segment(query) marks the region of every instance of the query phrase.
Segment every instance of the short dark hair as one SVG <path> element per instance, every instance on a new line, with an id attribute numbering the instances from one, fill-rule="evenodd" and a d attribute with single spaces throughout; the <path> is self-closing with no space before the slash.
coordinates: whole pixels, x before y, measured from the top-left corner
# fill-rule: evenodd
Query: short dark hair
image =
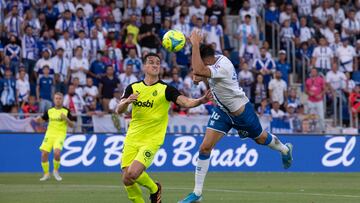
<path id="1" fill-rule="evenodd" d="M 146 64 L 147 60 L 147 58 L 152 56 L 156 57 L 160 60 L 161 60 L 160 56 L 158 54 L 154 53 L 148 53 L 148 54 L 144 56 L 143 61 L 144 64 Z"/>
<path id="2" fill-rule="evenodd" d="M 202 59 L 210 56 L 215 56 L 215 51 L 212 45 L 210 44 L 203 44 L 201 45 L 200 46 L 200 55 Z"/>

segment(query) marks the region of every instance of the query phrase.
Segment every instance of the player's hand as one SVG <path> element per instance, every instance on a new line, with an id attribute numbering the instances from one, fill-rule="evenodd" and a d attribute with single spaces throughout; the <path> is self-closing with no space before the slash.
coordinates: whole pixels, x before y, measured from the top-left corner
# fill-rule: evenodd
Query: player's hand
<path id="1" fill-rule="evenodd" d="M 66 120 L 67 118 L 67 117 L 64 113 L 60 113 L 62 114 L 60 115 L 62 120 Z"/>
<path id="2" fill-rule="evenodd" d="M 204 104 L 213 99 L 213 98 L 212 94 L 210 90 L 207 90 L 204 95 L 201 99 L 201 103 Z"/>
<path id="3" fill-rule="evenodd" d="M 190 41 L 192 45 L 200 45 L 200 44 L 202 41 L 202 35 L 200 30 L 198 29 L 194 29 L 191 34 L 190 39 Z"/>
<path id="4" fill-rule="evenodd" d="M 135 93 L 136 94 L 132 94 L 126 99 L 126 103 L 129 104 L 130 104 L 137 100 L 139 94 Z"/>
<path id="5" fill-rule="evenodd" d="M 194 84 L 198 85 L 200 81 L 202 81 L 203 78 L 199 76 L 193 75 L 193 80 Z"/>

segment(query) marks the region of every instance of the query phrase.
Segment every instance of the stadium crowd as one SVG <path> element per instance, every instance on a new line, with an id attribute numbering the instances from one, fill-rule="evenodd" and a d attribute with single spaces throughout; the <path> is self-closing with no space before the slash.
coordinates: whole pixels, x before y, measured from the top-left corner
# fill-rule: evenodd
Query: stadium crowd
<path id="1" fill-rule="evenodd" d="M 206 84 L 193 85 L 190 59 L 191 55 L 189 42 L 181 51 L 174 54 L 166 51 L 161 47 L 161 38 L 169 29 L 178 29 L 188 37 L 193 29 L 201 29 L 205 43 L 212 44 L 218 54 L 223 54 L 232 60 L 237 70 L 239 83 L 254 104 L 258 114 L 276 119 L 289 119 L 292 127 L 298 131 L 311 131 L 308 126 L 315 120 L 319 120 L 317 128 L 324 130 L 325 126 L 324 118 L 336 115 L 334 105 L 343 104 L 340 111 L 345 124 L 349 125 L 350 117 L 358 114 L 360 107 L 360 76 L 359 72 L 360 42 L 360 0 L 274 0 L 270 1 L 260 0 L 223 0 L 89 0 L 0 0 L 0 91 L 1 97 L 0 112 L 25 113 L 42 113 L 51 106 L 54 92 L 59 91 L 65 94 L 64 104 L 74 114 L 102 115 L 113 111 L 127 85 L 142 78 L 142 56 L 150 52 L 158 53 L 162 59 L 161 79 L 179 89 L 183 94 L 196 98 L 206 91 Z M 183 109 L 173 104 L 171 112 L 179 114 L 209 114 L 212 103 L 192 109 Z M 280 49 L 275 52 L 273 40 L 279 41 Z M 236 24 L 227 23 L 230 17 L 237 19 Z M 306 78 L 304 85 L 300 78 Z M 294 84 L 300 83 L 300 88 Z"/>

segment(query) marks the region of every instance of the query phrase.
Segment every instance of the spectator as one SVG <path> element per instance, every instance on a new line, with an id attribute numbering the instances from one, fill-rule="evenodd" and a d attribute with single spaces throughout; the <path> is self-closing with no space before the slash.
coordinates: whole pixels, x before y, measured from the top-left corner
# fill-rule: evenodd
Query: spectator
<path id="1" fill-rule="evenodd" d="M 260 51 L 260 58 L 256 59 L 253 65 L 253 68 L 256 73 L 260 73 L 263 75 L 264 79 L 264 83 L 266 87 L 267 87 L 271 79 L 273 74 L 275 71 L 275 63 L 272 58 L 270 58 L 266 56 L 267 51 L 265 47 L 262 47 Z"/>
<path id="2" fill-rule="evenodd" d="M 269 6 L 265 11 L 265 25 L 266 41 L 268 42 L 272 41 L 272 30 L 274 25 L 279 23 L 279 17 L 280 13 L 279 10 L 276 5 L 275 1 L 270 1 Z"/>
<path id="3" fill-rule="evenodd" d="M 327 85 L 333 96 L 335 96 L 335 92 L 340 93 L 343 88 L 343 81 L 347 80 L 347 79 L 344 73 L 340 71 L 338 71 L 338 67 L 337 64 L 333 64 L 332 67 L 331 71 L 327 72 L 326 77 L 326 81 Z"/>
<path id="4" fill-rule="evenodd" d="M 107 36 L 108 32 L 106 28 L 104 27 L 103 22 L 101 18 L 95 18 L 94 23 L 96 24 L 91 28 L 91 32 L 93 32 L 95 30 L 97 33 L 97 38 L 102 41 L 105 41 L 105 39 Z"/>
<path id="5" fill-rule="evenodd" d="M 118 103 L 119 103 L 121 99 L 121 95 L 122 91 L 118 88 L 115 88 L 113 92 L 113 97 L 109 102 L 109 106 L 108 108 L 110 113 L 116 113 L 115 111 Z"/>
<path id="6" fill-rule="evenodd" d="M 358 114 L 360 111 L 360 85 L 358 84 L 351 93 L 349 97 L 350 104 L 351 110 L 353 114 Z"/>
<path id="7" fill-rule="evenodd" d="M 111 45 L 112 46 L 108 47 L 108 55 L 115 70 L 116 75 L 118 75 L 120 71 L 123 71 L 119 68 L 121 68 L 121 63 L 123 59 L 122 53 L 120 48 L 117 47 L 117 42 L 114 38 L 114 40 L 112 40 Z"/>
<path id="8" fill-rule="evenodd" d="M 241 23 L 237 29 L 236 33 L 236 37 L 239 41 L 240 39 L 241 44 L 247 44 L 247 40 L 249 36 L 250 36 L 255 39 L 257 39 L 256 27 L 252 24 L 251 23 L 251 17 L 250 15 L 246 15 L 242 24 Z"/>
<path id="9" fill-rule="evenodd" d="M 38 42 L 38 46 L 39 50 L 49 49 L 52 52 L 50 53 L 55 53 L 56 46 L 56 42 L 53 38 L 53 36 L 51 36 L 52 30 L 50 31 L 51 30 L 43 32 L 42 36 L 39 40 Z"/>
<path id="10" fill-rule="evenodd" d="M 94 61 L 91 63 L 90 70 L 88 73 L 93 79 L 94 85 L 97 86 L 100 82 L 101 77 L 103 77 L 106 71 L 105 69 L 106 65 L 101 60 L 102 56 L 102 52 L 100 51 L 99 50 Z"/>
<path id="11" fill-rule="evenodd" d="M 207 24 L 209 23 L 209 18 L 214 15 L 217 17 L 218 21 L 218 23 L 222 26 L 223 30 L 225 28 L 226 20 L 226 16 L 224 12 L 224 8 L 219 4 L 221 3 L 217 1 L 213 1 L 212 5 L 206 9 L 204 22 Z"/>
<path id="12" fill-rule="evenodd" d="M 24 102 L 22 106 L 21 107 L 22 110 L 24 114 L 34 113 L 38 113 L 39 109 L 39 106 L 37 105 L 35 96 L 31 95 L 28 98 L 29 101 L 28 102 Z"/>
<path id="13" fill-rule="evenodd" d="M 16 103 L 16 82 L 13 76 L 13 74 L 11 70 L 9 69 L 5 69 L 5 73 L 4 77 L 0 82 L 1 82 L 0 85 L 2 111 L 8 113 L 10 112 L 13 107 Z"/>
<path id="14" fill-rule="evenodd" d="M 83 57 L 88 59 L 90 58 L 90 54 L 89 54 L 91 50 L 90 41 L 86 36 L 86 34 L 84 30 L 79 30 L 78 33 L 79 38 L 75 39 L 73 43 L 75 48 L 76 47 L 81 46 L 83 49 Z"/>
<path id="15" fill-rule="evenodd" d="M 139 80 L 137 78 L 133 72 L 133 65 L 127 65 L 125 69 L 125 72 L 120 74 L 119 76 L 119 80 L 123 88 L 127 87 L 128 85 L 133 83 Z"/>
<path id="16" fill-rule="evenodd" d="M 46 23 L 49 27 L 50 29 L 54 29 L 55 27 L 56 21 L 57 21 L 60 14 L 59 10 L 58 10 L 57 6 L 54 6 L 54 4 L 52 0 L 46 0 L 46 7 L 41 11 L 45 14 L 46 18 Z"/>
<path id="17" fill-rule="evenodd" d="M 140 27 L 141 25 L 141 19 L 142 15 L 141 6 L 140 8 L 137 4 L 137 0 L 131 0 L 129 5 L 128 8 L 125 8 L 124 17 L 124 19 L 131 19 L 132 23 L 132 24 L 135 28 L 136 26 Z"/>
<path id="18" fill-rule="evenodd" d="M 79 7 L 78 9 L 77 7 L 75 22 L 74 20 L 75 26 L 75 32 L 78 36 L 79 34 L 79 32 L 82 31 L 84 32 L 85 36 L 81 37 L 83 38 L 89 35 L 89 27 L 87 19 L 86 20 L 83 8 Z"/>
<path id="19" fill-rule="evenodd" d="M 148 5 L 143 9 L 142 14 L 144 16 L 150 16 L 152 17 L 152 21 L 154 24 L 157 30 L 160 29 L 161 25 L 161 10 L 159 6 L 157 4 L 157 0 L 150 0 Z"/>
<path id="20" fill-rule="evenodd" d="M 105 48 L 105 40 L 103 38 L 99 38 L 98 35 L 98 31 L 97 33 L 96 29 L 92 29 L 91 31 L 90 46 L 90 59 L 93 58 L 95 58 L 98 51 L 103 51 Z"/>
<path id="21" fill-rule="evenodd" d="M 287 20 L 290 20 L 293 12 L 293 6 L 290 4 L 286 4 L 285 10 L 280 13 L 279 22 L 281 24 L 285 24 L 283 23 Z"/>
<path id="22" fill-rule="evenodd" d="M 122 54 L 124 59 L 126 59 L 129 55 L 129 51 L 134 48 L 136 51 L 136 55 L 139 56 L 140 56 L 141 51 L 139 50 L 141 50 L 140 46 L 134 43 L 133 40 L 134 35 L 130 33 L 131 34 L 127 34 L 126 42 L 123 44 L 122 49 Z"/>
<path id="23" fill-rule="evenodd" d="M 263 77 L 263 75 L 259 74 L 256 77 L 256 82 L 253 86 L 251 95 L 253 95 L 253 97 L 249 97 L 253 99 L 252 103 L 253 101 L 256 110 L 259 106 L 260 106 L 262 101 L 265 99 L 267 99 L 267 90 L 264 84 Z"/>
<path id="24" fill-rule="evenodd" d="M 182 78 L 181 78 L 177 69 L 173 69 L 172 72 L 172 80 L 169 85 L 173 86 L 174 87 L 180 91 L 181 92 L 185 91 L 184 90 L 184 86 Z"/>
<path id="25" fill-rule="evenodd" d="M 254 79 L 253 75 L 249 70 L 248 64 L 244 63 L 243 63 L 241 67 L 242 70 L 238 73 L 238 79 L 240 87 L 242 87 L 243 90 L 248 98 L 250 98 L 252 97 L 251 92 L 251 88 L 253 81 L 254 83 Z"/>
<path id="26" fill-rule="evenodd" d="M 62 0 L 58 2 L 57 5 L 56 5 L 59 10 L 60 13 L 62 14 L 64 12 L 66 13 L 67 10 L 72 13 L 73 13 L 77 12 L 75 10 L 74 4 L 71 1 L 67 0 Z"/>
<path id="27" fill-rule="evenodd" d="M 268 89 L 269 89 L 269 93 L 270 99 L 272 102 L 278 102 L 282 107 L 284 104 L 286 100 L 287 102 L 287 87 L 286 82 L 282 79 L 282 75 L 280 71 L 276 71 L 275 76 L 275 78 L 270 81 Z"/>
<path id="28" fill-rule="evenodd" d="M 83 48 L 80 46 L 78 46 L 75 51 L 75 57 L 72 58 L 70 63 L 71 77 L 74 78 L 76 77 L 79 78 L 80 84 L 82 86 L 86 84 L 86 74 L 88 73 L 89 67 L 89 63 L 87 59 L 85 58 L 83 58 Z"/>
<path id="29" fill-rule="evenodd" d="M 74 115 L 81 114 L 84 110 L 84 106 L 85 104 L 81 96 L 80 96 L 75 93 L 75 89 L 74 85 L 70 84 L 68 88 L 68 94 L 65 95 L 63 104 L 64 106 L 65 107 L 69 109 L 73 116 Z"/>
<path id="30" fill-rule="evenodd" d="M 334 55 L 333 52 L 327 44 L 326 38 L 322 37 L 319 40 L 319 46 L 314 49 L 312 57 L 312 65 L 322 72 L 322 73 L 326 73 L 327 71 L 331 69 L 331 64 L 333 64 L 333 59 Z"/>
<path id="31" fill-rule="evenodd" d="M 283 42 L 282 46 L 285 47 L 289 46 L 288 43 L 290 41 L 294 40 L 295 36 L 293 28 L 290 25 L 290 20 L 285 20 L 283 26 L 282 26 L 279 34 L 282 42 Z"/>
<path id="32" fill-rule="evenodd" d="M 324 29 L 320 29 L 320 33 L 324 36 L 330 45 L 334 43 L 335 41 L 335 34 L 339 32 L 338 31 L 335 26 L 335 21 L 331 19 L 330 18 L 327 22 L 327 27 Z"/>
<path id="33" fill-rule="evenodd" d="M 94 85 L 93 82 L 92 78 L 88 77 L 86 80 L 86 84 L 87 83 L 83 90 L 83 97 L 85 97 L 85 103 L 88 104 L 95 100 L 97 100 L 99 93 L 97 86 Z"/>
<path id="34" fill-rule="evenodd" d="M 193 72 L 193 70 L 191 69 L 188 74 L 185 78 L 183 83 L 184 89 L 185 94 L 189 97 L 192 98 L 200 98 L 205 93 L 207 89 L 206 84 L 202 81 L 201 80 L 198 84 L 194 84 L 193 77 L 194 77 Z"/>
<path id="35" fill-rule="evenodd" d="M 271 110 L 269 104 L 268 106 L 268 102 L 266 98 L 265 98 L 260 102 L 262 103 L 258 106 L 257 111 L 257 113 L 261 116 L 270 116 L 271 114 Z"/>
<path id="36" fill-rule="evenodd" d="M 173 29 L 181 31 L 187 38 L 190 37 L 190 28 L 189 24 L 185 22 L 185 15 L 180 15 L 179 21 L 173 26 Z"/>
<path id="37" fill-rule="evenodd" d="M 136 23 L 137 17 L 135 15 L 131 15 L 130 20 L 129 18 L 129 23 L 123 27 L 128 35 L 131 34 L 132 34 L 133 38 L 133 42 L 134 44 L 138 44 L 138 40 L 140 29 L 139 29 L 141 25 Z M 127 36 L 126 41 L 128 41 L 128 37 L 129 36 Z"/>
<path id="38" fill-rule="evenodd" d="M 279 53 L 279 59 L 276 63 L 276 70 L 280 71 L 282 74 L 282 79 L 287 83 L 285 84 L 289 84 L 289 74 L 291 70 L 291 66 L 290 65 L 287 61 L 286 56 L 286 51 L 284 50 L 280 50 Z"/>
<path id="39" fill-rule="evenodd" d="M 84 12 L 85 16 L 87 19 L 91 17 L 93 14 L 93 7 L 89 2 L 89 0 L 80 0 L 78 4 L 76 5 L 76 9 L 82 8 Z"/>
<path id="40" fill-rule="evenodd" d="M 249 36 L 247 40 L 247 44 L 242 44 L 240 47 L 239 54 L 240 62 L 242 63 L 253 64 L 255 59 L 259 58 L 260 57 L 260 53 L 259 48 L 255 42 L 254 41 L 253 37 Z"/>
<path id="41" fill-rule="evenodd" d="M 296 111 L 297 107 L 301 105 L 301 103 L 299 97 L 297 96 L 297 92 L 296 88 L 290 88 L 289 92 L 288 96 L 289 95 L 286 103 L 288 108 L 289 104 L 290 106 L 291 104 Z"/>
<path id="42" fill-rule="evenodd" d="M 135 48 L 131 48 L 130 50 L 129 48 L 129 56 L 124 60 L 123 65 L 123 66 L 127 67 L 128 65 L 132 65 L 133 67 L 133 72 L 135 75 L 135 76 L 139 78 L 141 72 L 142 62 L 140 58 L 136 55 L 136 50 Z"/>
<path id="43" fill-rule="evenodd" d="M 14 36 L 20 37 L 21 35 L 21 26 L 23 22 L 23 19 L 19 13 L 18 6 L 17 4 L 13 4 L 11 7 L 11 11 L 7 18 L 6 18 L 4 23 L 6 34 L 7 32 L 7 36 L 16 35 Z"/>
<path id="44" fill-rule="evenodd" d="M 335 1 L 334 10 L 334 20 L 336 25 L 336 29 L 338 30 L 342 29 L 341 28 L 342 21 L 343 23 L 345 19 L 345 14 L 343 8 L 342 10 L 340 1 Z"/>
<path id="45" fill-rule="evenodd" d="M 309 40 L 312 38 L 315 31 L 311 28 L 310 29 L 307 25 L 307 21 L 306 17 L 302 17 L 300 20 L 300 26 L 299 35 L 300 41 L 301 43 Z"/>
<path id="46" fill-rule="evenodd" d="M 61 47 L 59 47 L 56 52 L 56 55 L 51 59 L 52 63 L 52 67 L 54 67 L 55 77 L 55 91 L 58 92 L 64 93 L 66 92 L 69 79 L 70 75 L 69 73 L 70 67 L 70 62 L 64 55 L 64 49 Z"/>
<path id="47" fill-rule="evenodd" d="M 205 13 L 206 11 L 206 7 L 202 5 L 201 6 L 201 1 L 199 0 L 194 0 L 194 1 L 193 5 L 189 7 L 189 16 L 191 17 L 195 15 L 198 18 L 202 18 L 200 19 L 204 20 Z"/>
<path id="48" fill-rule="evenodd" d="M 217 53 L 222 53 L 222 50 L 224 50 L 224 36 L 222 27 L 218 23 L 218 18 L 214 15 L 210 17 L 210 23 L 204 27 L 205 35 L 205 41 L 208 45 L 209 44 L 215 43 L 216 47 L 215 51 L 219 52 Z"/>
<path id="49" fill-rule="evenodd" d="M 103 109 L 105 112 L 109 112 L 109 104 L 110 100 L 113 96 L 114 89 L 116 88 L 120 88 L 120 82 L 118 78 L 114 76 L 114 70 L 112 66 L 107 66 L 106 71 L 106 75 L 101 78 L 100 83 L 99 90 L 102 100 L 102 105 Z"/>
<path id="50" fill-rule="evenodd" d="M 153 22 L 153 19 L 151 15 L 147 15 L 146 17 L 145 15 L 145 23 L 141 25 L 138 38 L 139 40 L 139 42 L 142 48 L 142 51 L 145 51 L 155 53 L 157 52 L 157 50 L 159 43 L 158 39 L 156 35 L 156 28 Z"/>
<path id="51" fill-rule="evenodd" d="M 44 71 L 43 70 L 44 66 L 47 66 L 49 69 L 49 76 L 52 78 L 54 78 L 54 68 L 56 68 L 52 66 L 52 61 L 50 57 L 51 55 L 51 51 L 48 49 L 44 49 L 42 52 L 42 58 L 41 58 L 37 61 L 35 66 L 34 71 L 35 78 L 38 78 L 42 76 Z"/>
<path id="52" fill-rule="evenodd" d="M 340 66 L 340 70 L 343 72 L 348 72 L 352 73 L 354 69 L 357 70 L 356 64 L 357 64 L 356 52 L 353 46 L 349 45 L 349 40 L 346 38 L 345 38 L 341 41 L 343 41 L 342 45 L 338 47 L 336 53 L 336 57 L 338 58 Z"/>
<path id="53" fill-rule="evenodd" d="M 329 0 L 323 0 L 321 6 L 315 9 L 313 17 L 316 23 L 319 24 L 325 24 L 328 19 L 333 17 L 334 15 L 334 9 L 331 7 L 330 6 Z"/>
<path id="54" fill-rule="evenodd" d="M 342 29 L 341 36 L 342 38 L 351 37 L 355 37 L 359 35 L 360 31 L 360 22 L 355 19 L 355 11 L 351 9 L 348 14 L 348 18 L 345 19 L 342 24 Z"/>
<path id="55" fill-rule="evenodd" d="M 25 29 L 25 34 L 22 38 L 22 43 L 21 41 L 22 47 L 22 57 L 25 68 L 28 74 L 31 75 L 33 74 L 33 70 L 36 63 L 37 55 L 37 50 L 36 41 L 33 35 L 32 27 L 28 26 Z"/>
<path id="56" fill-rule="evenodd" d="M 59 35 L 65 31 L 68 31 L 70 36 L 73 37 L 75 33 L 75 25 L 76 27 L 74 20 L 72 19 L 72 15 L 70 10 L 66 9 L 64 12 L 63 17 L 57 20 L 59 21 L 56 22 L 55 29 L 56 33 Z"/>
<path id="57" fill-rule="evenodd" d="M 74 43 L 72 39 L 70 37 L 69 31 L 67 30 L 66 29 L 63 33 L 63 38 L 58 40 L 57 43 L 57 48 L 62 47 L 64 50 L 65 57 L 70 60 L 73 56 Z"/>
<path id="58" fill-rule="evenodd" d="M 28 101 L 28 98 L 30 94 L 30 85 L 28 79 L 26 79 L 26 72 L 24 68 L 21 68 L 19 71 L 19 77 L 16 81 L 16 100 L 18 104 L 21 104 Z"/>
<path id="59" fill-rule="evenodd" d="M 42 69 L 43 73 L 40 77 L 39 75 L 39 77 L 36 89 L 36 93 L 37 99 L 39 102 L 39 112 L 42 113 L 46 112 L 48 109 L 52 107 L 52 102 L 54 79 L 49 75 L 50 73 L 50 66 L 48 65 L 44 65 Z"/>
<path id="60" fill-rule="evenodd" d="M 314 0 L 296 0 L 295 3 L 297 7 L 298 11 L 297 14 L 298 12 L 299 17 L 303 17 L 312 16 L 313 12 L 312 14 L 312 7 L 314 6 L 315 2 Z"/>
<path id="61" fill-rule="evenodd" d="M 10 58 L 10 66 L 12 71 L 17 72 L 18 72 L 18 67 L 20 63 L 20 60 L 21 48 L 17 43 L 17 38 L 13 35 L 11 36 L 10 37 L 10 44 L 6 45 L 4 49 L 5 55 L 6 56 Z"/>
<path id="62" fill-rule="evenodd" d="M 272 104 L 271 114 L 272 118 L 279 119 L 283 119 L 285 116 L 284 110 L 283 112 L 280 108 L 280 105 L 278 101 L 274 101 Z"/>
<path id="63" fill-rule="evenodd" d="M 34 34 L 37 38 L 38 37 L 40 36 L 40 32 L 41 28 L 39 19 L 36 15 L 36 12 L 34 10 L 30 9 L 26 11 L 23 21 L 22 25 L 22 29 L 26 27 L 27 26 L 31 26 L 33 29 Z"/>
<path id="64" fill-rule="evenodd" d="M 72 83 L 75 89 L 75 93 L 79 96 L 83 98 L 84 98 L 84 94 L 85 95 L 83 87 L 79 85 L 79 78 L 75 77 L 73 78 L 72 79 Z"/>
<path id="65" fill-rule="evenodd" d="M 105 0 L 100 0 L 98 5 L 97 6 L 95 10 L 95 15 L 100 17 L 102 19 L 100 20 L 106 21 L 107 16 L 110 15 L 112 11 L 110 6 L 109 6 Z"/>

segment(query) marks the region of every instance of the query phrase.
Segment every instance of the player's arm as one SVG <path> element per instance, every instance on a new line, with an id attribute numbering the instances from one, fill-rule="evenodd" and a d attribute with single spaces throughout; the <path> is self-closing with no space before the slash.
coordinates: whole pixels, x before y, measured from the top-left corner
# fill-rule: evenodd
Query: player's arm
<path id="1" fill-rule="evenodd" d="M 138 94 L 133 94 L 133 91 L 131 85 L 129 85 L 125 90 L 124 94 L 121 99 L 119 104 L 117 106 L 115 110 L 115 112 L 119 114 L 124 113 L 127 109 L 129 105 L 130 104 L 138 99 Z"/>
<path id="2" fill-rule="evenodd" d="M 196 75 L 209 78 L 211 77 L 211 72 L 209 68 L 203 62 L 201 58 L 200 51 L 200 44 L 202 40 L 202 38 L 200 33 L 198 30 L 194 29 L 191 34 L 190 39 L 190 40 L 192 44 L 192 55 L 191 59 L 192 63 L 192 67 L 195 75 Z"/>
<path id="3" fill-rule="evenodd" d="M 166 89 L 165 95 L 167 100 L 170 101 L 171 101 L 181 106 L 181 107 L 190 108 L 198 106 L 207 102 L 208 102 L 211 97 L 211 95 L 210 91 L 207 91 L 205 95 L 203 97 L 196 99 L 189 98 L 181 94 L 175 87 L 168 85 Z"/>
<path id="4" fill-rule="evenodd" d="M 48 121 L 49 120 L 48 111 L 45 111 L 42 116 L 39 116 L 34 119 L 35 122 L 38 123 L 43 123 Z"/>
<path id="5" fill-rule="evenodd" d="M 66 121 L 67 125 L 72 128 L 76 125 L 75 124 L 73 120 L 74 120 L 72 116 L 71 115 L 70 111 L 68 111 L 67 115 L 63 114 L 62 112 L 61 117 L 61 118 Z"/>

